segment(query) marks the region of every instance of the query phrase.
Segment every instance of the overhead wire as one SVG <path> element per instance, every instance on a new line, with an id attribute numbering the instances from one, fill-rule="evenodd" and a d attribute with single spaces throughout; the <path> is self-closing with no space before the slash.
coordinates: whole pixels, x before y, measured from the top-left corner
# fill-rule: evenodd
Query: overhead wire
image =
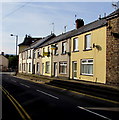
<path id="1" fill-rule="evenodd" d="M 21 6 L 17 8 L 3 17 L 2 20 L 3 20 L 13 14 L 20 10 L 20 9 L 24 7 L 28 4 L 32 2 L 27 2 L 25 3 Z"/>

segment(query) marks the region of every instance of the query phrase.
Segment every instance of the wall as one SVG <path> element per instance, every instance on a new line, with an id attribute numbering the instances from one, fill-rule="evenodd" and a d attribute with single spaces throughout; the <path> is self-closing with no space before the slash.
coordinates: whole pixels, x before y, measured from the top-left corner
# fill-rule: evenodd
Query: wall
<path id="1" fill-rule="evenodd" d="M 49 47 L 50 51 L 50 56 L 48 58 L 47 56 L 42 57 L 42 64 L 44 63 L 44 73 L 41 75 L 51 76 L 51 64 L 52 66 L 51 61 L 51 45 L 49 45 L 50 49 Z M 46 62 L 50 62 L 50 72 L 48 73 L 46 73 Z M 47 48 L 48 50 L 48 46 L 44 46 L 46 47 L 42 47 L 42 56 L 43 56 L 43 48 L 45 48 L 45 52 L 48 52 Z M 41 71 L 42 71 L 42 70 L 41 69 Z"/>
<path id="2" fill-rule="evenodd" d="M 106 66 L 107 75 L 106 73 L 107 84 L 110 84 L 119 85 L 119 14 L 118 17 L 110 19 L 108 19 L 107 34 L 107 43 L 105 44 L 107 44 L 106 48 L 107 46 L 106 57 L 107 57 L 106 61 L 107 67 Z M 118 33 L 118 37 L 114 36 L 113 32 L 114 33 Z"/>
<path id="3" fill-rule="evenodd" d="M 66 42 L 66 52 L 71 52 L 70 51 L 70 39 L 66 39 L 68 40 L 61 41 L 55 44 L 58 44 L 58 55 L 54 55 L 54 49 L 53 51 L 53 55 L 52 60 L 53 58 L 52 62 L 53 60 L 52 73 L 53 77 L 54 75 L 54 70 L 55 72 L 54 67 L 54 62 L 57 62 L 57 74 L 58 72 L 57 76 L 60 77 L 69 78 L 70 76 L 68 75 L 70 75 L 69 71 L 70 73 L 70 69 L 69 64 L 70 66 L 69 61 L 69 57 L 71 57 L 67 54 L 69 53 L 65 54 L 62 54 L 62 43 L 65 42 Z M 67 73 L 65 74 L 60 74 L 59 69 L 59 63 L 62 62 L 67 62 Z"/>
<path id="4" fill-rule="evenodd" d="M 70 65 L 71 73 L 70 77 L 72 80 L 73 75 L 72 74 L 72 66 L 73 68 L 72 63 L 73 61 L 77 61 L 77 79 L 83 80 L 86 81 L 97 82 L 102 83 L 106 83 L 106 27 L 102 27 L 102 28 L 97 29 L 80 35 L 73 37 L 71 41 L 71 67 Z M 81 71 L 81 59 L 92 59 L 94 60 L 93 67 L 93 75 L 91 76 L 82 75 L 79 73 L 81 73 L 80 69 Z M 85 35 L 88 35 L 86 34 L 91 34 L 91 40 L 92 50 L 86 51 L 84 51 L 84 43 Z M 78 37 L 79 43 L 78 41 L 79 45 L 79 52 L 73 52 L 73 39 L 76 37 Z M 94 43 L 99 46 L 100 49 L 94 48 L 93 47 L 93 43 Z"/>

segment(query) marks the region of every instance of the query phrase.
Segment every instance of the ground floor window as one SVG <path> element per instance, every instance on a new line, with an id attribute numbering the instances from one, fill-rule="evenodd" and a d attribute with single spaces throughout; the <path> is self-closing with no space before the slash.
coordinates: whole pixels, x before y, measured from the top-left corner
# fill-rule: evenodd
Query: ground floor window
<path id="1" fill-rule="evenodd" d="M 67 72 L 67 62 L 60 62 L 59 64 L 59 68 L 60 74 L 66 74 Z"/>
<path id="2" fill-rule="evenodd" d="M 93 59 L 82 59 L 81 62 L 81 74 L 84 75 L 93 75 Z"/>
<path id="3" fill-rule="evenodd" d="M 50 73 L 50 62 L 46 62 L 46 73 Z"/>

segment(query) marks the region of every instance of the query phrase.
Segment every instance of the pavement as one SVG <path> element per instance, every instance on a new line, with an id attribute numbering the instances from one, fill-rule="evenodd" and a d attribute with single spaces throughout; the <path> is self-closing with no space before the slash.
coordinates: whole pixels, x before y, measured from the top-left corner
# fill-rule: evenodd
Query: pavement
<path id="1" fill-rule="evenodd" d="M 32 81 L 41 83 L 49 85 L 54 86 L 65 89 L 66 90 L 72 91 L 76 93 L 82 93 L 91 97 L 93 96 L 94 98 L 94 95 L 96 99 L 96 97 L 100 98 L 100 97 L 105 100 L 106 99 L 108 101 L 118 103 L 119 99 L 119 87 L 115 86 L 113 86 L 105 84 L 96 83 L 90 82 L 81 81 L 77 80 L 73 80 L 63 79 L 51 77 L 42 76 L 34 75 L 18 74 L 17 73 L 17 77 Z"/>

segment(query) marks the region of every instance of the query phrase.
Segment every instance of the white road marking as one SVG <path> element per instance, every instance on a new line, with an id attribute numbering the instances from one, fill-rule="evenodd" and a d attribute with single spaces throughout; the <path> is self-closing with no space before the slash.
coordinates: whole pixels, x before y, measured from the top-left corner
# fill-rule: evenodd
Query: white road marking
<path id="1" fill-rule="evenodd" d="M 56 99 L 60 99 L 59 98 L 50 94 L 40 90 L 35 90 L 37 91 L 44 94 L 54 98 Z"/>
<path id="2" fill-rule="evenodd" d="M 11 80 L 11 81 L 16 83 L 16 81 L 15 80 Z"/>
<path id="3" fill-rule="evenodd" d="M 29 88 L 30 88 L 30 86 L 20 83 L 21 85 L 26 87 Z"/>
<path id="4" fill-rule="evenodd" d="M 79 108 L 91 113 L 101 117 L 108 120 L 112 120 L 111 119 L 102 115 L 95 112 L 89 110 L 83 107 L 79 106 L 76 106 Z"/>

